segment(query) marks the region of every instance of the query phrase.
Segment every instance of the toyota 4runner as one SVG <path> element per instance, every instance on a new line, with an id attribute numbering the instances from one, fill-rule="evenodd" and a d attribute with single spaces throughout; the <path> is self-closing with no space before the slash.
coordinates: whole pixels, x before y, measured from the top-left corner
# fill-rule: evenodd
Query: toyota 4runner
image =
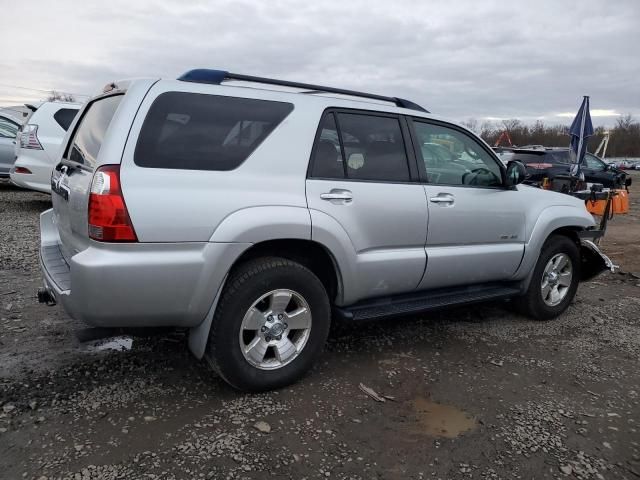
<path id="1" fill-rule="evenodd" d="M 421 312 L 451 305 L 508 298 L 521 312 L 540 320 L 556 317 L 568 307 L 581 281 L 613 266 L 591 241 L 600 234 L 582 202 L 570 196 L 521 185 L 525 167 L 514 161 L 505 168 L 486 143 L 464 128 L 434 116 L 413 102 L 397 98 L 210 70 L 192 70 L 176 80 L 147 79 L 112 83 L 82 108 L 69 129 L 51 179 L 53 208 L 41 214 L 41 262 L 45 285 L 38 295 L 42 302 L 61 303 L 70 316 L 100 327 L 188 327 L 189 347 L 196 357 L 205 359 L 231 386 L 251 392 L 280 387 L 297 380 L 320 354 L 333 317 L 353 321 Z"/>

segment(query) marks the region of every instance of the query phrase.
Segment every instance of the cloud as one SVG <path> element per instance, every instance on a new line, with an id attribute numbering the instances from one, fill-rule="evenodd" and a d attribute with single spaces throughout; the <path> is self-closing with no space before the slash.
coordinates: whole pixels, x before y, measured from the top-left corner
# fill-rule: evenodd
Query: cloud
<path id="1" fill-rule="evenodd" d="M 621 115 L 621 114 L 612 109 L 590 109 L 590 113 L 591 117 L 616 117 Z M 557 117 L 573 118 L 576 116 L 576 112 L 564 112 L 556 114 Z"/>
<path id="2" fill-rule="evenodd" d="M 617 2 L 615 9 L 598 0 L 584 0 L 579 3 L 541 0 L 534 3 L 493 1 L 326 1 L 319 2 L 223 0 L 194 2 L 113 0 L 106 3 L 36 0 L 14 3 L 11 15 L 3 15 L 0 24 L 4 37 L 17 39 L 15 48 L 5 49 L 0 59 L 3 84 L 94 94 L 110 80 L 138 76 L 174 78 L 190 68 L 207 67 L 363 90 L 411 99 L 436 113 L 454 118 L 544 118 L 559 122 L 569 118 L 549 112 L 576 112 L 584 95 L 590 95 L 593 111 L 640 112 L 640 63 L 635 49 L 640 42 L 640 3 L 630 0 Z M 16 96 L 16 92 L 0 87 L 0 97 Z M 18 18 L 29 18 L 27 30 Z"/>

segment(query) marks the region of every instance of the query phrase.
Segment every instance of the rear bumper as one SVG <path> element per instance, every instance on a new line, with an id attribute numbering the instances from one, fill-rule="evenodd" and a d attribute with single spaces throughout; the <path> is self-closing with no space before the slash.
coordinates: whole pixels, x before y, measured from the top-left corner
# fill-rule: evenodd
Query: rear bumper
<path id="1" fill-rule="evenodd" d="M 53 165 L 46 155 L 43 151 L 37 151 L 37 156 L 31 156 L 28 154 L 20 154 L 16 159 L 13 168 L 11 169 L 10 176 L 12 183 L 20 187 L 29 189 L 45 193 L 51 193 L 51 189 L 50 182 Z M 15 167 L 23 167 L 28 169 L 32 172 L 31 174 L 15 173 Z"/>
<path id="2" fill-rule="evenodd" d="M 111 327 L 195 327 L 203 321 L 227 272 L 239 256 L 251 244 L 237 243 L 157 243 L 103 244 L 95 241 L 85 250 L 65 259 L 59 247 L 60 238 L 53 217 L 53 209 L 40 214 L 41 237 L 40 261 L 45 287 L 57 303 L 61 304 L 70 316 L 94 326 Z"/>

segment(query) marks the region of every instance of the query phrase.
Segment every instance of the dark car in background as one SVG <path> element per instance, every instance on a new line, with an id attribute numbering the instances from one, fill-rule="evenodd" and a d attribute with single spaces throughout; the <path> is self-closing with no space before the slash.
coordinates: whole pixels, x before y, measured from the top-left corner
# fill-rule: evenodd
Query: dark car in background
<path id="1" fill-rule="evenodd" d="M 527 181 L 533 183 L 541 182 L 546 178 L 552 180 L 558 175 L 569 175 L 571 161 L 569 148 L 552 148 L 536 146 L 510 149 L 503 149 L 495 151 L 504 163 L 513 160 L 518 160 L 526 166 L 528 176 Z M 581 169 L 587 183 L 600 183 L 607 188 L 623 188 L 631 184 L 631 180 L 624 171 L 612 165 L 606 163 L 596 156 L 586 152 Z"/>

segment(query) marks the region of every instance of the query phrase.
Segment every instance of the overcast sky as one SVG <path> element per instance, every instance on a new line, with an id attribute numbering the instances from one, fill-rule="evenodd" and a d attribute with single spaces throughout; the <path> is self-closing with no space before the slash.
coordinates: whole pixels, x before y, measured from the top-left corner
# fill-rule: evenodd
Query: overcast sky
<path id="1" fill-rule="evenodd" d="M 616 114 L 631 113 L 640 118 L 640 0 L 522 1 L 398 1 L 306 1 L 240 0 L 199 2 L 182 0 L 136 1 L 0 0 L 0 31 L 3 47 L 0 57 L 0 106 L 41 98 L 49 88 L 80 94 L 95 94 L 110 80 L 138 76 L 174 78 L 190 68 L 205 67 L 362 90 L 412 99 L 433 112 L 456 120 L 517 117 L 529 122 L 539 118 L 551 123 L 569 123 L 579 106 L 582 95 L 590 95 L 594 124 L 613 124 Z M 15 86 L 44 91 L 19 89 Z"/>

